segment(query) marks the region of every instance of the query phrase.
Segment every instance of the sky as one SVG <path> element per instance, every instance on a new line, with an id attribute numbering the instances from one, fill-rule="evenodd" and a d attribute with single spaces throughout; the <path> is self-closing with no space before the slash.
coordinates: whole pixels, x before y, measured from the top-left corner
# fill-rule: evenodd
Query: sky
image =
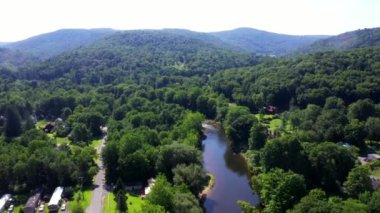
<path id="1" fill-rule="evenodd" d="M 0 0 L 0 41 L 7 42 L 21 40 L 32 36 L 65 28 L 109 28 L 125 30 L 132 29 L 147 29 L 180 28 L 203 32 L 210 32 L 228 30 L 241 27 L 249 27 L 272 32 L 295 35 L 335 35 L 345 32 L 365 28 L 380 27 L 380 0 Z"/>

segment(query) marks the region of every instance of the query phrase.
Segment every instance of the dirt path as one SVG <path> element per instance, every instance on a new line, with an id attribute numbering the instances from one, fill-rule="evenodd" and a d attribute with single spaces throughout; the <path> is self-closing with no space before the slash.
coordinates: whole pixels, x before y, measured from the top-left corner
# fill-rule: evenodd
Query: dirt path
<path id="1" fill-rule="evenodd" d="M 95 187 L 92 193 L 91 203 L 90 204 L 86 209 L 86 213 L 102 213 L 104 208 L 104 200 L 106 196 L 107 192 L 105 184 L 105 172 L 103 166 L 103 164 L 101 158 L 101 153 L 102 149 L 105 145 L 107 137 L 106 132 L 107 132 L 107 128 L 105 126 L 102 130 L 104 134 L 101 144 L 96 148 L 99 156 L 97 160 L 97 164 L 99 168 L 99 170 L 96 176 L 95 177 L 94 183 Z"/>

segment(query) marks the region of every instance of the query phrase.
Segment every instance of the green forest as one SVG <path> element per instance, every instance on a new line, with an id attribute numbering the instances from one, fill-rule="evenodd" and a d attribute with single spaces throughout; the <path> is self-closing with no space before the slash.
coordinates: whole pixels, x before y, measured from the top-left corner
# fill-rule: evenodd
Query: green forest
<path id="1" fill-rule="evenodd" d="M 99 170 L 96 162 L 99 158 L 104 164 L 106 184 L 111 186 L 117 208 L 121 213 L 131 209 L 125 188 L 129 183 L 146 181 L 155 176 L 156 183 L 139 208 L 143 212 L 204 212 L 199 194 L 213 179 L 203 167 L 202 150 L 203 129 L 201 124 L 206 120 L 212 120 L 221 124 L 234 152 L 242 154 L 248 163 L 250 172 L 250 184 L 253 191 L 258 193 L 261 203 L 257 207 L 243 201 L 237 201 L 243 212 L 380 212 L 380 192 L 373 189 L 371 177 L 380 178 L 380 161 L 376 160 L 362 165 L 357 158 L 380 152 L 380 47 L 373 46 L 342 51 L 338 50 L 277 58 L 249 53 L 187 35 L 169 31 L 139 30 L 113 33 L 89 45 L 72 49 L 46 59 L 41 59 L 30 53 L 0 48 L 0 194 L 12 193 L 20 204 L 25 203 L 32 189 L 41 188 L 47 191 L 59 186 L 68 187 L 69 198 L 80 191 L 92 189 L 94 177 Z M 107 141 L 101 153 L 96 152 L 97 143 L 105 134 L 100 127 L 107 127 Z M 84 206 L 74 206 L 71 212 L 83 212 Z"/>

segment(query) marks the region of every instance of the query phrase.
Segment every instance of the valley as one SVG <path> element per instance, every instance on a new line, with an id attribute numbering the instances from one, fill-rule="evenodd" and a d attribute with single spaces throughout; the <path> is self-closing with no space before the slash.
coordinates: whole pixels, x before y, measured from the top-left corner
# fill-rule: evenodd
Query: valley
<path id="1" fill-rule="evenodd" d="M 23 209 L 29 197 L 37 193 L 43 195 L 38 203 L 48 205 L 53 190 L 58 187 L 64 187 L 59 207 L 67 204 L 70 212 L 244 212 L 315 212 L 346 212 L 353 209 L 359 212 L 378 212 L 380 199 L 378 179 L 380 144 L 380 47 L 376 42 L 379 36 L 376 28 L 350 32 L 335 36 L 292 36 L 245 28 L 230 31 L 203 33 L 180 29 L 146 30 L 62 30 L 37 36 L 26 40 L 2 45 L 0 52 L 0 195 L 11 194 L 14 201 L 7 201 L 7 206 L 14 205 L 17 209 Z M 211 186 L 205 196 L 200 196 L 207 186 Z M 346 45 L 344 37 L 349 38 L 351 45 Z M 219 125 L 206 125 L 211 120 Z"/>

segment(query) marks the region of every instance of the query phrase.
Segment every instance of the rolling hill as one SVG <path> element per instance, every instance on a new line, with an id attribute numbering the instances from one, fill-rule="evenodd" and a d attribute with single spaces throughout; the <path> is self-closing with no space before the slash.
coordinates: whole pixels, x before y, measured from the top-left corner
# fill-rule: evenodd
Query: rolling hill
<path id="1" fill-rule="evenodd" d="M 310 44 L 320 39 L 328 37 L 326 36 L 298 36 L 281 34 L 273 33 L 255 29 L 249 28 L 239 28 L 234 30 L 209 33 L 212 35 L 229 44 L 247 52 L 265 55 L 283 55 L 297 49 L 298 48 L 307 44 Z"/>
<path id="2" fill-rule="evenodd" d="M 369 29 L 365 29 L 348 32 L 335 36 L 317 41 L 309 45 L 302 47 L 298 50 L 296 52 L 300 54 L 317 52 L 321 52 L 335 50 L 348 50 L 358 48 L 362 48 L 371 47 L 375 46 L 380 45 L 380 28 L 373 28 Z"/>
<path id="3" fill-rule="evenodd" d="M 212 73 L 218 70 L 234 67 L 241 67 L 256 64 L 258 59 L 250 54 L 231 50 L 227 48 L 223 48 L 207 42 L 189 37 L 167 32 L 152 30 L 136 30 L 134 31 L 117 32 L 112 35 L 99 40 L 91 45 L 66 52 L 60 55 L 47 60 L 36 67 L 29 67 L 25 69 L 25 75 L 30 79 L 34 79 L 51 80 L 65 76 L 70 78 L 76 82 L 89 81 L 93 80 L 96 84 L 101 83 L 109 83 L 117 80 L 121 80 L 125 77 L 137 72 L 142 73 L 146 72 L 164 75 L 169 72 L 172 75 L 182 75 L 186 76 L 208 74 Z"/>
<path id="4" fill-rule="evenodd" d="M 8 43 L 2 46 L 10 49 L 17 50 L 25 52 L 34 54 L 34 55 L 43 59 L 46 59 L 59 54 L 65 51 L 73 49 L 81 46 L 85 46 L 90 44 L 97 40 L 109 35 L 115 32 L 115 30 L 109 29 L 92 29 L 88 30 L 84 29 L 63 29 L 57 31 L 39 35 L 20 41 L 16 42 Z"/>

